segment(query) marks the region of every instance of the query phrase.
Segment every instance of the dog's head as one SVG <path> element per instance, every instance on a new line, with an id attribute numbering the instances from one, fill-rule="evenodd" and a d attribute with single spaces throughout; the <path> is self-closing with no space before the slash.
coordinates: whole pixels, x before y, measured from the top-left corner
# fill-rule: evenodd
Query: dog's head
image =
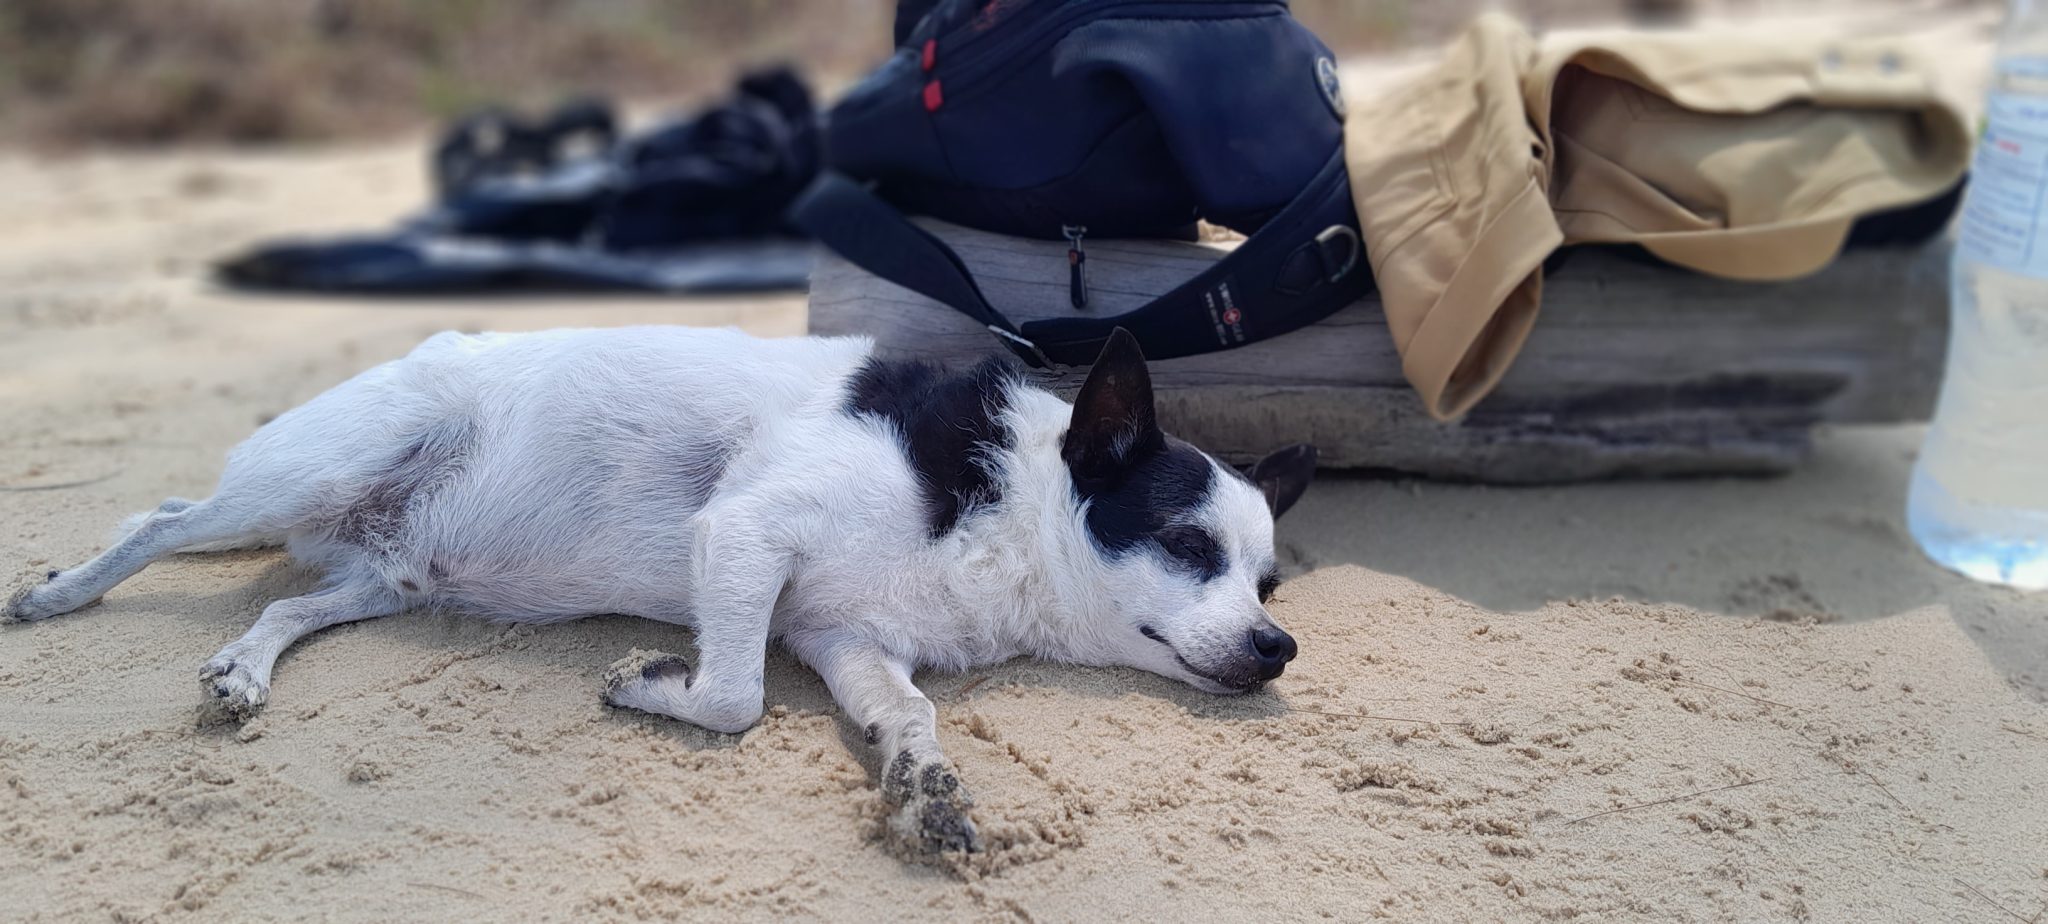
<path id="1" fill-rule="evenodd" d="M 1146 362 L 1134 338 L 1119 328 L 1110 339 L 1075 399 L 1072 419 L 1060 449 L 1079 501 L 1080 531 L 1086 533 L 1104 605 L 1093 608 L 1112 624 L 1095 626 L 1089 661 L 1147 669 L 1215 693 L 1249 693 L 1280 674 L 1296 653 L 1296 642 L 1272 620 L 1263 605 L 1279 581 L 1274 550 L 1274 519 L 1300 499 L 1315 471 L 1315 448 L 1303 444 L 1276 452 L 1242 473 L 1158 429 Z"/>

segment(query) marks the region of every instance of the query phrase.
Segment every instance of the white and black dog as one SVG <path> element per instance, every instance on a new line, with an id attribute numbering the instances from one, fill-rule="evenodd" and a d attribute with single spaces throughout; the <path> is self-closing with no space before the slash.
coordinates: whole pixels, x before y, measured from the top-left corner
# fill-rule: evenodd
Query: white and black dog
<path id="1" fill-rule="evenodd" d="M 276 418 L 232 451 L 214 495 L 201 502 L 173 499 L 134 519 L 106 553 L 15 594 L 0 615 L 30 621 L 78 609 L 169 552 L 279 544 L 326 573 L 319 590 L 269 604 L 254 625 L 204 666 L 201 686 L 235 717 L 248 716 L 267 702 L 273 664 L 292 642 L 323 627 L 436 605 L 527 624 L 622 613 L 693 627 L 699 657 L 626 658 L 606 677 L 605 701 L 733 733 L 762 717 L 765 650 L 776 638 L 817 671 L 879 756 L 895 834 L 923 850 L 974 850 L 968 798 L 937 746 L 934 707 L 910 681 L 919 666 L 958 670 L 1026 655 L 1080 664 L 1139 667 L 1215 693 L 1245 693 L 1280 675 L 1297 648 L 1262 607 L 1277 581 L 1272 520 L 1303 494 L 1315 467 L 1312 447 L 1283 449 L 1242 474 L 1157 428 L 1149 375 L 1135 340 L 1119 329 L 1070 406 L 996 360 L 953 375 L 931 365 L 880 360 L 866 339 L 756 339 L 733 331 L 634 328 L 478 336 L 444 333 Z"/>

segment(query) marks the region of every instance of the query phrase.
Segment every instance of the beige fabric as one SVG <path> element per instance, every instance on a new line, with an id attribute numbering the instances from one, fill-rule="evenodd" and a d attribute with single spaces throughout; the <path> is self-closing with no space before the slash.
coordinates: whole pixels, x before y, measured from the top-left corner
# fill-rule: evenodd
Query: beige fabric
<path id="1" fill-rule="evenodd" d="M 1742 279 L 1786 279 L 1819 270 L 1835 257 L 1856 217 L 1930 199 L 1954 186 L 1968 165 L 1970 138 L 1965 119 L 1936 95 L 1930 73 L 1901 43 L 1879 40 L 1650 33 L 1541 43 L 1506 16 L 1477 19 L 1429 74 L 1398 90 L 1354 103 L 1346 128 L 1347 164 L 1372 264 L 1404 371 L 1431 413 L 1446 420 L 1467 410 L 1497 383 L 1526 338 L 1541 304 L 1541 262 L 1559 246 L 1577 243 L 1639 243 L 1666 260 L 1707 273 Z"/>

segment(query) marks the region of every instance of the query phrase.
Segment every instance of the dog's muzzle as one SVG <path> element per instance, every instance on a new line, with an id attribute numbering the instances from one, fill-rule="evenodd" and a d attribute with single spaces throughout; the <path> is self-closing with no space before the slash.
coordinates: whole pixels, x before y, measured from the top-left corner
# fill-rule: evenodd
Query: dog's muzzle
<path id="1" fill-rule="evenodd" d="M 1279 677 L 1284 671 L 1286 664 L 1295 658 L 1297 651 L 1296 641 L 1284 631 L 1269 623 L 1249 630 L 1246 642 L 1253 665 L 1251 676 L 1261 683 Z"/>

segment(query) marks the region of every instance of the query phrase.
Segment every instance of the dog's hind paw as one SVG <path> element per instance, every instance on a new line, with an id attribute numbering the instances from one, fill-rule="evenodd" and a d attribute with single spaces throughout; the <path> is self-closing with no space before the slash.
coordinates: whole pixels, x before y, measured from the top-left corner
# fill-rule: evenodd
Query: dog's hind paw
<path id="1" fill-rule="evenodd" d="M 664 712 L 650 698 L 658 686 L 668 681 L 679 681 L 684 689 L 688 688 L 693 675 L 688 662 L 682 656 L 637 648 L 608 667 L 604 675 L 602 699 L 607 705 L 653 712 Z"/>
<path id="2" fill-rule="evenodd" d="M 247 667 L 224 656 L 217 657 L 203 668 L 200 674 L 201 689 L 207 694 L 209 704 L 227 719 L 238 722 L 250 719 L 260 712 L 267 702 L 268 684 Z"/>
<path id="3" fill-rule="evenodd" d="M 28 599 L 34 588 L 33 585 L 23 585 L 15 589 L 8 597 L 4 605 L 0 605 L 0 620 L 27 622 L 34 617 L 27 615 L 30 611 Z"/>
<path id="4" fill-rule="evenodd" d="M 25 622 L 41 620 L 66 612 L 77 607 L 68 606 L 49 588 L 62 572 L 50 571 L 43 576 L 31 575 L 18 580 L 15 588 L 0 608 L 0 620 Z"/>

